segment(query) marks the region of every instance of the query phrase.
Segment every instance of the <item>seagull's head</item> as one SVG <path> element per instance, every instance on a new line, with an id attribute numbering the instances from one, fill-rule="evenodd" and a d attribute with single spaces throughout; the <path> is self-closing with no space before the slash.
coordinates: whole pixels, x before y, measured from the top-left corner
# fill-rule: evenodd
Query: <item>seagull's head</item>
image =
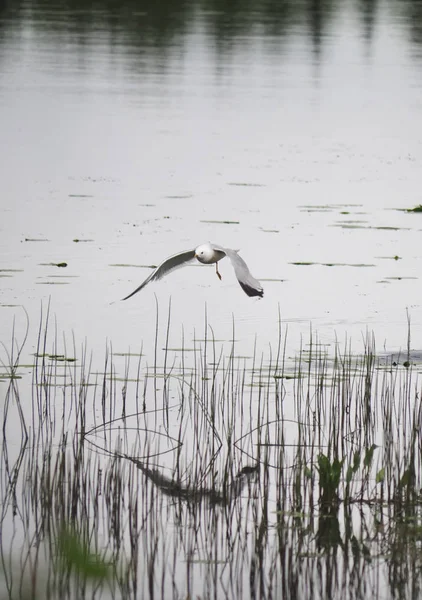
<path id="1" fill-rule="evenodd" d="M 220 257 L 216 251 L 212 247 L 209 243 L 198 246 L 195 251 L 195 258 L 200 262 L 205 264 L 209 264 L 214 263 L 218 261 Z"/>

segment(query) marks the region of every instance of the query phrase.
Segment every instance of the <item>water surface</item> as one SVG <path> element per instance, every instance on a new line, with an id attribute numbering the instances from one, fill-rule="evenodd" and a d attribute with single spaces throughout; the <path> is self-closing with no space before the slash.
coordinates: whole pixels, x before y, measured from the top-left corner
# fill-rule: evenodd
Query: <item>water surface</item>
<path id="1" fill-rule="evenodd" d="M 204 337 L 205 314 L 217 340 L 225 341 L 228 354 L 234 334 L 237 354 L 248 357 L 276 348 L 280 313 L 284 332 L 288 328 L 286 356 L 293 360 L 312 329 L 327 349 L 346 342 L 360 350 L 367 331 L 374 332 L 377 347 L 388 354 L 407 347 L 410 318 L 412 351 L 420 351 L 422 330 L 420 275 L 422 214 L 406 211 L 421 204 L 422 131 L 421 86 L 422 2 L 246 2 L 241 5 L 209 2 L 60 4 L 48 1 L 3 3 L 0 9 L 0 113 L 2 184 L 0 207 L 0 340 L 10 349 L 13 330 L 20 341 L 30 320 L 24 355 L 30 365 L 36 348 L 40 310 L 49 303 L 57 324 L 57 340 L 75 338 L 78 348 L 86 338 L 95 368 L 101 371 L 106 340 L 113 345 L 119 375 L 124 374 L 125 353 L 144 351 L 146 367 L 153 365 L 158 305 L 158 349 L 166 344 L 168 306 L 171 297 L 171 323 L 168 344 L 177 359 L 183 342 L 188 350 Z M 222 283 L 211 268 L 191 267 L 180 270 L 126 302 L 120 303 L 164 257 L 207 241 L 238 249 L 265 290 L 264 300 L 250 299 L 242 292 L 227 261 L 221 262 Z M 57 351 L 72 359 L 72 342 Z M 135 409 L 133 396 L 127 397 L 127 410 Z"/>

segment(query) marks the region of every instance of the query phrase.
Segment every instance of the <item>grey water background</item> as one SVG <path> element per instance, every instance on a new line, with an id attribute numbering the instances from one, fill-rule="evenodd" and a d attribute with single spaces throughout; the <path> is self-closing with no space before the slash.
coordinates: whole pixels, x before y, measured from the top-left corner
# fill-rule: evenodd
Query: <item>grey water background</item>
<path id="1" fill-rule="evenodd" d="M 288 330 L 286 354 L 292 360 L 313 332 L 329 351 L 346 342 L 361 353 L 366 332 L 374 332 L 378 350 L 389 353 L 406 349 L 409 316 L 413 356 L 420 356 L 422 315 L 420 275 L 422 214 L 406 212 L 421 203 L 422 121 L 421 83 L 422 4 L 407 1 L 315 2 L 69 2 L 0 2 L 0 157 L 2 190 L 0 205 L 0 358 L 7 365 L 13 333 L 20 342 L 30 321 L 25 349 L 26 377 L 18 383 L 30 410 L 31 362 L 36 348 L 40 313 L 50 301 L 52 338 L 57 337 L 58 349 L 71 356 L 85 343 L 93 356 L 93 371 L 103 365 L 106 344 L 112 344 L 119 375 L 124 374 L 125 352 L 143 350 L 142 376 L 153 363 L 157 321 L 159 352 L 166 342 L 168 305 L 171 298 L 170 359 L 203 339 L 205 314 L 216 338 L 229 352 L 235 336 L 237 354 L 252 358 L 255 343 L 266 359 L 277 345 L 279 316 L 284 334 Z M 126 302 L 119 302 L 166 256 L 209 240 L 238 249 L 265 290 L 264 300 L 249 299 L 239 287 L 229 264 L 221 263 L 222 283 L 212 269 L 196 265 L 178 271 Z M 9 417 L 8 453 L 13 458 L 15 438 Z M 283 405 L 286 419 L 294 409 L 287 400 Z M 0 377 L 0 386 L 5 393 L 10 380 Z M 128 414 L 133 410 L 133 397 L 126 396 Z M 176 414 L 168 430 L 178 429 Z M 152 398 L 147 397 L 147 409 L 153 408 Z"/>
<path id="2" fill-rule="evenodd" d="M 173 347 L 180 347 L 181 333 L 188 344 L 203 331 L 205 310 L 218 340 L 231 340 L 234 324 L 239 352 L 250 356 L 255 339 L 262 350 L 276 341 L 278 316 L 289 330 L 288 353 L 292 356 L 312 328 L 327 347 L 345 339 L 361 349 L 363 333 L 373 330 L 378 348 L 396 352 L 407 344 L 407 311 L 411 318 L 413 348 L 420 349 L 421 327 L 420 271 L 422 215 L 405 212 L 422 202 L 420 188 L 422 150 L 421 57 L 422 6 L 420 2 L 260 2 L 248 3 L 203 2 L 71 3 L 44 2 L 2 2 L 0 11 L 0 155 L 2 190 L 0 205 L 1 340 L 8 345 L 14 319 L 16 336 L 22 338 L 26 325 L 24 306 L 30 323 L 27 352 L 35 348 L 40 307 L 50 301 L 60 332 L 85 340 L 99 357 L 107 339 L 120 352 L 143 345 L 147 354 L 154 340 L 157 303 L 162 317 L 171 301 Z M 209 267 L 184 268 L 124 303 L 119 302 L 165 257 L 209 240 L 240 250 L 254 275 L 264 283 L 264 300 L 247 299 L 239 287 L 229 264 L 221 263 L 222 283 Z"/>

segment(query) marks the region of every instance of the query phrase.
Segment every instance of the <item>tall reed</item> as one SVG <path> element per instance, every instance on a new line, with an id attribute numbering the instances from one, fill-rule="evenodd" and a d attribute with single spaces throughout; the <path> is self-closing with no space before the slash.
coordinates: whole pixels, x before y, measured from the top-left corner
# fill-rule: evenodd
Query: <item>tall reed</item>
<path id="1" fill-rule="evenodd" d="M 230 344 L 218 344 L 205 314 L 204 330 L 188 349 L 183 332 L 179 350 L 170 349 L 171 307 L 163 328 L 158 310 L 155 347 L 145 353 L 154 357 L 150 366 L 141 349 L 137 357 L 114 355 L 111 343 L 105 350 L 102 373 L 95 372 L 88 348 L 59 336 L 57 324 L 52 327 L 48 310 L 42 315 L 34 363 L 30 373 L 21 362 L 24 341 L 19 345 L 13 336 L 2 367 L 8 380 L 2 416 L 1 522 L 0 547 L 3 583 L 0 598 L 266 598 L 324 598 L 415 597 L 420 593 L 422 570 L 420 535 L 422 528 L 421 463 L 422 433 L 420 383 L 409 348 L 404 361 L 376 356 L 373 337 L 367 335 L 361 355 L 353 355 L 347 342 L 331 354 L 320 345 L 314 332 L 292 360 L 286 356 L 286 338 L 281 329 L 277 352 L 245 358 L 236 355 L 235 326 Z"/>

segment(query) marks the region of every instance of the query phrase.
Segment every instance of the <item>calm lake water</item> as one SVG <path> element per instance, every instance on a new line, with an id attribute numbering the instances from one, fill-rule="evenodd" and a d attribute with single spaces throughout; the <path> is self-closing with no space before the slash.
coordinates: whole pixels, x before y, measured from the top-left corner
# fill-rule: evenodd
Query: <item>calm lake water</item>
<path id="1" fill-rule="evenodd" d="M 5 363 L 13 334 L 21 342 L 29 320 L 25 357 L 35 352 L 40 313 L 49 303 L 60 340 L 75 338 L 77 348 L 86 340 L 96 366 L 101 365 L 107 341 L 116 353 L 143 348 L 148 365 L 153 361 L 158 305 L 159 347 L 164 345 L 170 298 L 172 303 L 169 343 L 176 357 L 183 338 L 186 348 L 203 335 L 205 313 L 216 338 L 229 344 L 234 332 L 239 355 L 251 356 L 256 342 L 258 354 L 276 346 L 279 314 L 284 332 L 288 327 L 287 357 L 294 357 L 312 329 L 329 349 L 348 340 L 353 348 L 362 351 L 362 337 L 373 331 L 378 349 L 388 353 L 407 348 L 409 318 L 414 355 L 422 348 L 421 240 L 422 214 L 407 211 L 422 204 L 422 3 L 414 1 L 285 2 L 135 2 L 59 3 L 46 1 L 0 2 L 0 155 L 2 190 L 0 205 L 0 335 Z M 221 262 L 221 283 L 211 268 L 194 266 L 179 270 L 125 302 L 120 302 L 167 256 L 210 240 L 238 250 L 265 289 L 263 300 L 249 298 L 241 291 L 228 261 Z"/>
<path id="2" fill-rule="evenodd" d="M 347 334 L 360 345 L 362 331 L 374 330 L 378 346 L 396 350 L 406 344 L 406 307 L 411 315 L 414 345 L 420 348 L 421 320 L 420 269 L 422 216 L 401 211 L 419 205 L 422 142 L 420 2 L 270 3 L 231 8 L 212 3 L 130 4 L 75 4 L 66 8 L 53 2 L 4 3 L 1 14 L 0 110 L 2 182 L 1 219 L 1 340 L 10 339 L 12 318 L 24 327 L 23 305 L 35 327 L 41 304 L 49 299 L 60 329 L 101 349 L 107 337 L 121 351 L 153 338 L 156 296 L 164 313 L 170 296 L 177 340 L 183 325 L 188 340 L 203 323 L 204 302 L 218 339 L 231 337 L 233 315 L 247 354 L 255 334 L 266 348 L 272 340 L 279 306 L 283 322 L 289 324 L 293 354 L 301 335 L 312 326 L 328 345 Z M 132 291 L 164 257 L 208 240 L 241 250 L 254 275 L 264 283 L 264 301 L 250 300 L 241 291 L 228 264 L 222 263 L 222 282 L 207 268 L 184 269 L 122 304 L 109 304 Z M 67 268 L 53 266 L 66 261 Z"/>

